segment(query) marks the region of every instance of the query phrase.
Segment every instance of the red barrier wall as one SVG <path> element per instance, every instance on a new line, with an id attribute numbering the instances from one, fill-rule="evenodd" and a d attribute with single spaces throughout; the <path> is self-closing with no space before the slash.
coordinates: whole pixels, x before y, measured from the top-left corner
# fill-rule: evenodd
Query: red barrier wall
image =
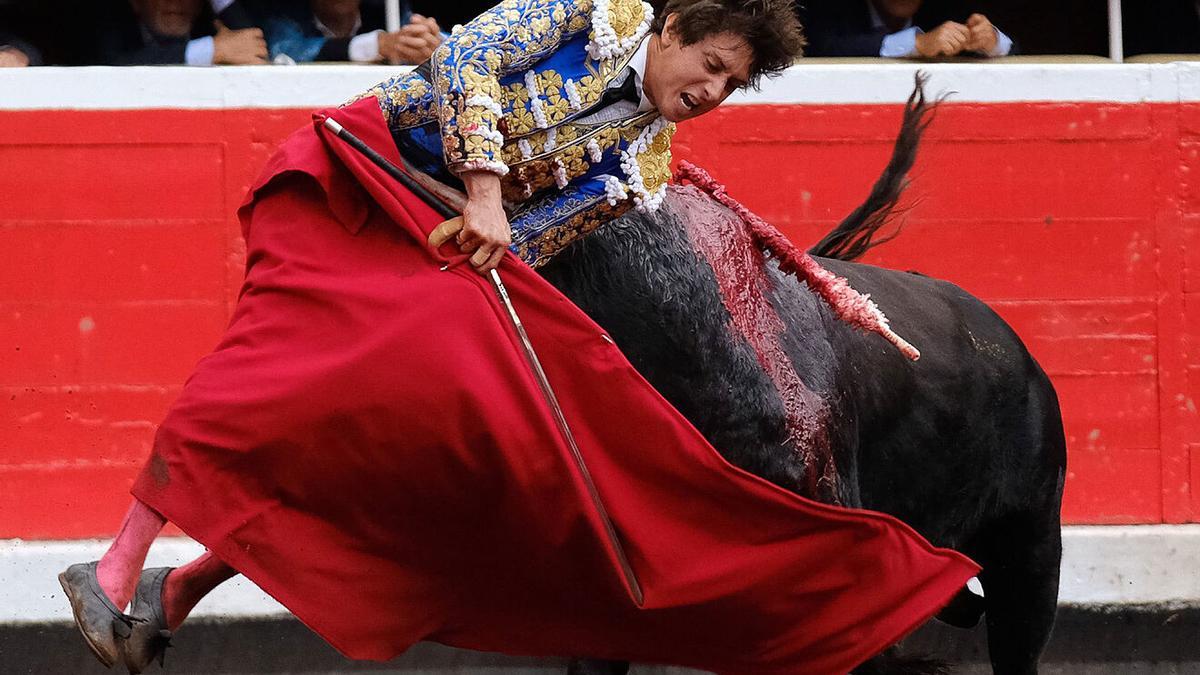
<path id="1" fill-rule="evenodd" d="M 872 263 L 920 271 L 956 282 L 986 300 L 1012 323 L 1053 378 L 1063 403 L 1071 455 L 1064 517 L 1072 523 L 1146 523 L 1200 521 L 1200 430 L 1194 404 L 1200 362 L 1200 104 L 998 103 L 947 105 L 938 115 L 914 173 L 904 235 L 869 256 Z M 185 110 L 4 112 L 0 129 L 0 246 L 5 264 L 0 269 L 0 425 L 0 537 L 66 538 L 111 535 L 127 502 L 125 491 L 151 443 L 154 427 L 192 367 L 220 336 L 240 282 L 243 249 L 233 209 L 276 144 L 310 117 L 306 110 Z M 677 155 L 695 160 L 729 184 L 732 193 L 804 245 L 858 204 L 881 169 L 899 120 L 899 105 L 758 106 L 727 108 L 684 126 L 677 138 Z"/>

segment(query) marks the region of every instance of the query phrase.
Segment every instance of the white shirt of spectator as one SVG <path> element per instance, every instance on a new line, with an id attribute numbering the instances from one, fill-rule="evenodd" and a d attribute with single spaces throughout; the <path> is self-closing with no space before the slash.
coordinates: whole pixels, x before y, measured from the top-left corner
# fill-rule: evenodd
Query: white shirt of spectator
<path id="1" fill-rule="evenodd" d="M 212 36 L 207 37 L 198 37 L 194 40 L 188 40 L 187 45 L 184 49 L 184 63 L 191 66 L 211 66 L 216 47 L 212 40 Z M 234 0 L 212 0 L 208 3 L 212 8 L 212 13 L 218 14 L 229 9 L 229 5 L 234 5 Z"/>
<path id="2" fill-rule="evenodd" d="M 880 51 L 880 56 L 884 58 L 905 58 L 917 55 L 916 42 L 916 37 L 924 32 L 919 27 L 913 26 L 911 18 L 902 30 L 885 35 Z M 986 55 L 992 57 L 1007 56 L 1011 51 L 1013 43 L 1012 39 L 997 28 L 995 30 L 998 38 L 995 48 Z M 886 28 L 885 22 L 870 0 L 864 0 L 868 7 L 872 28 L 877 30 Z"/>
<path id="3" fill-rule="evenodd" d="M 348 54 L 351 61 L 356 62 L 374 62 L 380 58 L 378 43 L 379 37 L 383 30 L 377 30 L 359 35 L 355 35 L 350 40 L 348 47 Z M 319 31 L 327 38 L 335 38 L 339 37 L 314 15 L 314 23 Z M 351 32 L 353 34 L 358 33 L 362 26 L 361 13 L 356 20 Z"/>
<path id="4" fill-rule="evenodd" d="M 213 37 L 209 36 L 190 40 L 185 47 L 185 64 L 195 66 L 207 66 L 213 64 L 215 46 Z M 233 4 L 235 0 L 209 0 L 214 14 L 219 14 Z"/>

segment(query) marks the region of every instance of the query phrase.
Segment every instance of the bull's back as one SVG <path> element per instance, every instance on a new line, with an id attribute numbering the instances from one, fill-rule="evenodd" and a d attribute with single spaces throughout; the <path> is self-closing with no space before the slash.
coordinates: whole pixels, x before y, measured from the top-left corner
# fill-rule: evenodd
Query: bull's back
<path id="1" fill-rule="evenodd" d="M 1064 462 L 1060 443 L 1046 442 L 1062 432 L 1056 396 L 1050 382 L 1011 327 L 981 301 L 951 283 L 920 275 L 836 260 L 820 260 L 830 270 L 847 278 L 856 289 L 869 294 L 891 321 L 892 327 L 921 350 L 921 360 L 911 363 L 877 336 L 864 334 L 839 322 L 826 312 L 826 326 L 839 353 L 836 400 L 842 422 L 853 427 L 854 475 L 845 478 L 857 486 L 862 505 L 899 516 L 940 545 L 961 546 L 989 513 L 1041 508 L 1052 493 Z"/>

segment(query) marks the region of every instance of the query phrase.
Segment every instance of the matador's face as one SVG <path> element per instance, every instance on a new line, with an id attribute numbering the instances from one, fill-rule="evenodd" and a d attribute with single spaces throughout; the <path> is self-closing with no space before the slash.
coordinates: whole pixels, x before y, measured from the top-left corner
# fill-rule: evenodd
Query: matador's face
<path id="1" fill-rule="evenodd" d="M 747 84 L 754 54 L 745 39 L 735 33 L 720 33 L 708 36 L 693 44 L 684 45 L 674 29 L 674 22 L 678 15 L 672 14 L 667 18 L 661 35 L 652 36 L 643 85 L 646 96 L 666 119 L 676 122 L 692 118 L 714 109 L 732 93 Z"/>

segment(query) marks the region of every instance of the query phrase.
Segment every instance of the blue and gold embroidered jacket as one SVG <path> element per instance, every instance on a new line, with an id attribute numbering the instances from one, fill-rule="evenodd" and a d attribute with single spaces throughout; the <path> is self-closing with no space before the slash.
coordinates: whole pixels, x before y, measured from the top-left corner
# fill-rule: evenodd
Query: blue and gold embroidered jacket
<path id="1" fill-rule="evenodd" d="M 602 122 L 587 123 L 606 89 L 614 86 L 649 30 L 653 9 L 640 0 L 506 0 L 465 26 L 458 28 L 433 54 L 429 68 L 394 77 L 366 93 L 377 98 L 402 155 L 415 167 L 448 184 L 461 188 L 457 173 L 483 169 L 500 175 L 504 200 L 510 211 L 514 253 L 537 267 L 574 240 L 634 206 L 644 210 L 657 208 L 670 178 L 670 140 L 675 128 L 653 110 Z"/>

